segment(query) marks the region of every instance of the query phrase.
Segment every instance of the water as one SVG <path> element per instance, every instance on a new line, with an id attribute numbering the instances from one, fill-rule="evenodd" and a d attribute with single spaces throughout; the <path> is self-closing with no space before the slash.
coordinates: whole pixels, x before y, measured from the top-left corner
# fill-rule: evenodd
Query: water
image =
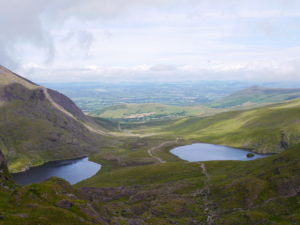
<path id="1" fill-rule="evenodd" d="M 184 160 L 191 162 L 201 161 L 222 160 L 252 160 L 254 159 L 266 157 L 268 155 L 262 154 L 255 154 L 255 156 L 250 158 L 247 157 L 247 154 L 252 152 L 244 150 L 235 148 L 234 148 L 218 145 L 202 143 L 195 143 L 195 144 L 177 147 L 170 151 L 173 154 Z"/>
<path id="2" fill-rule="evenodd" d="M 40 166 L 30 168 L 29 170 L 22 172 L 13 174 L 13 178 L 15 182 L 21 185 L 28 185 L 28 184 L 41 182 L 51 177 L 57 177 L 62 178 L 68 181 L 69 183 L 74 184 L 78 182 L 88 178 L 94 175 L 101 169 L 101 165 L 90 161 L 86 158 L 80 158 L 82 159 L 65 160 L 50 162 Z"/>

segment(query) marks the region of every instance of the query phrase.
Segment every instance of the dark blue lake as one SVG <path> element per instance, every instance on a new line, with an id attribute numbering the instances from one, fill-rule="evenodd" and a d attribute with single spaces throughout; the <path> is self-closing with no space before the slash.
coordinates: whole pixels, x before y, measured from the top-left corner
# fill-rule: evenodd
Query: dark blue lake
<path id="1" fill-rule="evenodd" d="M 201 161 L 224 160 L 251 160 L 268 156 L 269 155 L 262 154 L 258 154 L 254 153 L 254 157 L 248 158 L 247 155 L 250 151 L 218 145 L 202 143 L 197 143 L 189 145 L 176 147 L 170 151 L 173 154 L 184 160 L 191 162 Z"/>
<path id="2" fill-rule="evenodd" d="M 13 179 L 17 184 L 24 185 L 28 185 L 28 184 L 41 182 L 51 177 L 57 177 L 62 178 L 68 181 L 69 183 L 74 184 L 90 177 L 94 175 L 101 169 L 101 165 L 90 161 L 86 158 L 82 158 L 80 159 L 65 160 L 50 162 L 46 163 L 40 166 L 30 168 L 29 170 L 22 172 L 13 174 Z"/>

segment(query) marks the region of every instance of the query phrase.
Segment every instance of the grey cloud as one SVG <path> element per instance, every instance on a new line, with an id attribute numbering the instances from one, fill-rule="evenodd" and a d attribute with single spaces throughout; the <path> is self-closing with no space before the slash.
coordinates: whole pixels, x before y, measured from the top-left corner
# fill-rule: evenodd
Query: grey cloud
<path id="1" fill-rule="evenodd" d="M 19 66 L 22 59 L 18 58 L 16 51 L 21 44 L 29 44 L 40 49 L 44 54 L 46 64 L 54 60 L 55 54 L 55 44 L 52 37 L 50 29 L 53 23 L 57 26 L 61 26 L 65 21 L 71 18 L 90 19 L 110 17 L 122 14 L 124 11 L 128 10 L 134 5 L 139 5 L 148 4 L 153 5 L 171 2 L 167 0 L 143 0 L 145 1 L 137 0 L 56 0 L 16 0 L 4 1 L 2 0 L 0 10 L 0 27 L 1 31 L 0 36 L 0 63 L 13 69 Z M 89 48 L 93 40 L 92 35 L 86 31 L 81 31 L 77 33 L 78 40 L 83 48 Z"/>
<path id="2" fill-rule="evenodd" d="M 212 15 L 221 13 L 232 16 L 240 16 L 247 10 L 247 16 L 265 10 L 273 7 L 282 8 L 284 15 L 299 10 L 299 0 L 268 0 L 264 1 L 258 0 L 157 0 L 21 0 L 1 0 L 0 15 L 0 63 L 13 69 L 17 67 L 22 63 L 22 59 L 18 54 L 20 47 L 25 44 L 32 46 L 40 50 L 44 58 L 46 64 L 55 61 L 56 51 L 60 51 L 56 47 L 55 39 L 52 36 L 52 31 L 59 27 L 63 26 L 66 21 L 71 20 L 77 21 L 102 20 L 121 20 L 126 14 L 130 14 L 134 15 L 145 11 L 156 10 L 163 10 L 163 15 L 173 10 L 182 10 L 186 13 L 192 13 L 196 15 Z M 83 30 L 80 27 L 79 30 L 70 31 L 66 37 L 68 39 L 75 39 L 82 49 L 89 49 L 93 43 L 94 37 L 92 33 L 87 30 Z M 179 76 L 182 71 L 177 70 L 176 66 L 164 65 L 158 65 L 152 67 L 150 71 L 144 72 L 139 71 L 142 77 L 147 77 L 151 72 L 156 71 L 157 76 L 164 74 L 169 71 L 170 77 L 173 72 Z M 266 20 L 260 25 L 263 32 L 267 34 L 271 34 L 273 30 L 272 23 Z M 210 73 L 207 71 L 201 71 L 197 73 L 190 73 L 191 75 L 200 77 L 204 74 Z M 107 38 L 111 38 L 111 33 L 107 33 Z M 130 77 L 131 72 L 123 72 Z M 94 74 L 94 71 L 89 72 Z"/>

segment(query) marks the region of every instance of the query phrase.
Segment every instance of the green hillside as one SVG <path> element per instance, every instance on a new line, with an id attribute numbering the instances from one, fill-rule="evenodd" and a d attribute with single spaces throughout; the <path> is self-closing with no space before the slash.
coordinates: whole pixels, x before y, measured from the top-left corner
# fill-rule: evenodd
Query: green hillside
<path id="1" fill-rule="evenodd" d="M 147 126 L 135 130 L 136 133 L 156 133 L 157 135 L 180 136 L 187 140 L 211 143 L 219 144 L 242 148 L 251 149 L 256 152 L 264 153 L 279 152 L 288 147 L 297 144 L 300 138 L 300 122 L 299 118 L 300 112 L 300 100 L 296 99 L 288 102 L 247 110 L 226 112 L 206 117 L 202 117 L 184 118 L 159 125 L 153 126 Z"/>
<path id="2" fill-rule="evenodd" d="M 8 175 L 0 171 L 0 224 L 7 225 L 64 224 L 68 225 L 81 224 L 100 224 L 104 225 L 113 224 L 139 224 L 160 225 L 183 224 L 244 225 L 267 224 L 300 224 L 300 218 L 300 179 L 299 175 L 300 169 L 299 145 L 274 156 L 253 161 L 221 161 L 197 163 L 176 162 L 134 167 L 115 170 L 110 172 L 102 173 L 73 187 L 61 179 L 52 178 L 42 183 L 20 187 L 11 182 Z"/>
<path id="3" fill-rule="evenodd" d="M 0 147 L 7 159 L 10 171 L 20 171 L 32 166 L 41 164 L 47 161 L 70 158 L 74 158 L 87 155 L 98 150 L 99 147 L 105 143 L 103 136 L 106 130 L 90 118 L 85 116 L 77 106 L 69 99 L 65 96 L 57 92 L 37 85 L 0 66 Z"/>
<path id="4" fill-rule="evenodd" d="M 300 98 L 300 88 L 295 89 L 273 88 L 265 88 L 257 86 L 254 86 L 249 88 L 242 90 L 210 104 L 207 105 L 214 108 L 225 108 L 241 106 L 244 107 L 254 107 L 263 104 L 283 102 L 283 101 L 290 100 L 297 98 Z"/>
<path id="5" fill-rule="evenodd" d="M 107 210 L 106 215 L 116 223 L 127 223 L 131 218 L 143 224 L 210 224 L 223 225 L 280 224 L 300 224 L 300 176 L 300 147 L 296 146 L 277 155 L 252 161 L 220 161 L 200 163 L 189 163 L 183 162 L 167 163 L 118 169 L 108 172 L 101 173 L 77 185 L 89 195 L 93 195 L 93 200 L 100 210 Z"/>
<path id="6" fill-rule="evenodd" d="M 225 112 L 213 115 L 216 111 L 200 107 L 188 113 L 203 111 L 201 116 L 187 117 L 181 119 L 122 124 L 122 130 L 119 121 L 85 116 L 70 99 L 53 90 L 46 89 L 30 82 L 0 66 L 0 225 L 63 225 L 128 225 L 166 225 L 177 224 L 200 225 L 300 225 L 300 99 L 293 100 L 248 110 Z M 16 185 L 12 180 L 9 171 L 15 171 L 56 159 L 74 158 L 83 155 L 89 155 L 91 160 L 102 164 L 102 168 L 96 175 L 73 186 L 61 179 L 51 178 L 45 182 L 23 186 Z M 230 161 L 186 162 L 169 153 L 170 148 L 192 142 L 206 142 L 251 149 L 258 152 L 277 153 L 268 157 L 250 161 Z M 143 106 L 116 107 L 116 118 L 124 116 L 137 116 L 134 114 L 152 113 L 152 109 L 171 115 L 180 109 L 153 104 Z"/>
<path id="7" fill-rule="evenodd" d="M 221 110 L 213 109 L 203 106 L 174 106 L 159 104 L 150 103 L 148 104 L 126 104 L 113 106 L 91 112 L 90 115 L 105 118 L 119 120 L 121 121 L 134 122 L 138 121 L 141 122 L 152 120 L 172 119 L 190 116 L 205 116 L 213 114 Z"/>

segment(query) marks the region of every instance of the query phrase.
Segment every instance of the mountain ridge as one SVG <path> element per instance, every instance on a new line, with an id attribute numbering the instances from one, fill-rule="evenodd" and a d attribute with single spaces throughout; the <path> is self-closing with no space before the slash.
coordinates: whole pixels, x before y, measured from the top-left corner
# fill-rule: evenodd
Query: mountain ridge
<path id="1" fill-rule="evenodd" d="M 84 156 L 91 152 L 96 151 L 104 140 L 103 136 L 105 133 L 99 125 L 90 118 L 84 115 L 78 107 L 67 97 L 53 90 L 37 85 L 1 66 L 0 71 L 0 147 L 2 147 L 7 158 L 9 168 L 13 171 L 25 170 L 28 166 L 40 164 L 46 161 L 60 159 Z"/>
<path id="2" fill-rule="evenodd" d="M 265 104 L 269 104 L 276 103 L 297 98 L 300 98 L 300 88 L 268 88 L 260 86 L 251 86 L 251 87 L 241 90 L 221 99 L 209 104 L 208 105 L 214 108 L 225 108 L 241 106 L 248 107 L 252 105 L 253 107 Z"/>

